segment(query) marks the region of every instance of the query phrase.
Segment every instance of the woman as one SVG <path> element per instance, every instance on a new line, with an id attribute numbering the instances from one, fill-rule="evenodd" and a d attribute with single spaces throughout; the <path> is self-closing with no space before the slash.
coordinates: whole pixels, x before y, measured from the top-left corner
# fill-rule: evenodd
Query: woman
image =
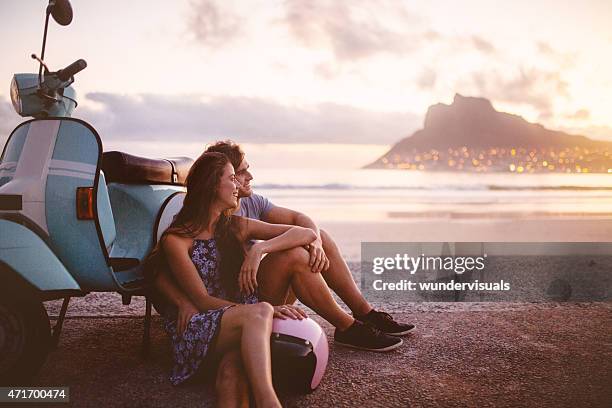
<path id="1" fill-rule="evenodd" d="M 226 359 L 240 359 L 244 367 L 254 399 L 258 407 L 279 407 L 280 403 L 272 385 L 270 349 L 270 337 L 273 317 L 301 319 L 307 317 L 301 309 L 288 305 L 274 307 L 265 302 L 258 302 L 256 274 L 262 254 L 309 244 L 317 237 L 312 230 L 300 227 L 268 224 L 231 215 L 238 204 L 238 193 L 233 167 L 225 155 L 218 153 L 203 153 L 190 169 L 186 182 L 187 191 L 182 208 L 147 261 L 146 270 L 156 274 L 155 282 L 162 292 L 172 297 L 172 291 L 182 290 L 196 309 L 167 307 L 163 313 L 166 319 L 165 328 L 171 338 L 174 355 L 174 365 L 170 380 L 176 385 L 188 380 L 199 371 L 213 369 L 214 362 Z M 255 239 L 264 240 L 253 245 L 244 253 L 242 244 Z M 225 405 L 221 399 L 219 405 Z"/>

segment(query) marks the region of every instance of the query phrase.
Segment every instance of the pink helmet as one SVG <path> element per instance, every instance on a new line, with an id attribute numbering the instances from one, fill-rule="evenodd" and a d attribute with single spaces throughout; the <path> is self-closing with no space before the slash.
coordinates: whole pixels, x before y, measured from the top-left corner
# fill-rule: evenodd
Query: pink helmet
<path id="1" fill-rule="evenodd" d="M 271 340 L 272 362 L 272 369 L 275 386 L 310 392 L 318 386 L 326 370 L 329 352 L 327 338 L 321 327 L 313 320 L 309 318 L 298 320 L 289 319 L 285 320 L 274 318 Z"/>

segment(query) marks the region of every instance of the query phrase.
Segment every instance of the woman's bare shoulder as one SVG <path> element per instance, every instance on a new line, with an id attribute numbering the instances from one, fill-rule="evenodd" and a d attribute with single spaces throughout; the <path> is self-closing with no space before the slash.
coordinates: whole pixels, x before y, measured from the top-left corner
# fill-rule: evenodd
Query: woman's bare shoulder
<path id="1" fill-rule="evenodd" d="M 181 249 L 190 247 L 193 241 L 193 238 L 183 236 L 173 233 L 168 233 L 163 236 L 162 241 L 162 245 L 167 249 L 175 249 L 173 248 Z"/>

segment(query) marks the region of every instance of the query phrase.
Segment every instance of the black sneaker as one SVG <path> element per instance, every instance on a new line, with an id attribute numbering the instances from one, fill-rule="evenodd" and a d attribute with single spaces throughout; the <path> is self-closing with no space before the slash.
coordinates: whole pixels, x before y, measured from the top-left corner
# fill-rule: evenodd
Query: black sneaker
<path id="1" fill-rule="evenodd" d="M 403 342 L 401 339 L 387 335 L 375 328 L 356 320 L 349 328 L 344 331 L 335 330 L 334 339 L 337 344 L 348 347 L 364 350 L 380 352 L 384 352 L 392 350 L 400 346 Z"/>
<path id="2" fill-rule="evenodd" d="M 372 309 L 368 314 L 361 316 L 355 316 L 356 319 L 374 327 L 386 334 L 393 336 L 399 336 L 406 335 L 416 327 L 412 324 L 402 323 L 396 322 L 390 314 Z"/>

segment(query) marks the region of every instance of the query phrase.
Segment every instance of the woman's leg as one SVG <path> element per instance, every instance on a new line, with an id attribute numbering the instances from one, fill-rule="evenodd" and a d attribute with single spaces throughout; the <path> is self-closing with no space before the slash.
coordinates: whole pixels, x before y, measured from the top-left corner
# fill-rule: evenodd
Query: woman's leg
<path id="1" fill-rule="evenodd" d="M 304 248 L 298 247 L 288 250 L 269 254 L 261 260 L 257 278 L 260 298 L 275 305 L 284 304 L 288 295 L 288 290 L 290 286 L 298 299 L 340 330 L 345 330 L 353 324 L 354 319 L 342 310 L 334 300 L 326 283 L 321 274 L 311 272 L 308 262 L 309 254 Z"/>
<path id="2" fill-rule="evenodd" d="M 268 303 L 263 302 L 251 305 L 238 305 L 224 311 L 214 349 L 218 353 L 225 353 L 239 346 L 243 364 L 253 392 L 257 407 L 281 407 L 280 403 L 272 385 L 270 339 L 272 325 L 273 307 Z"/>
<path id="3" fill-rule="evenodd" d="M 215 387 L 217 394 L 217 406 L 221 408 L 248 408 L 249 404 L 249 386 L 248 381 L 242 361 L 241 353 L 239 349 L 235 349 L 227 352 L 222 357 L 218 367 Z"/>

